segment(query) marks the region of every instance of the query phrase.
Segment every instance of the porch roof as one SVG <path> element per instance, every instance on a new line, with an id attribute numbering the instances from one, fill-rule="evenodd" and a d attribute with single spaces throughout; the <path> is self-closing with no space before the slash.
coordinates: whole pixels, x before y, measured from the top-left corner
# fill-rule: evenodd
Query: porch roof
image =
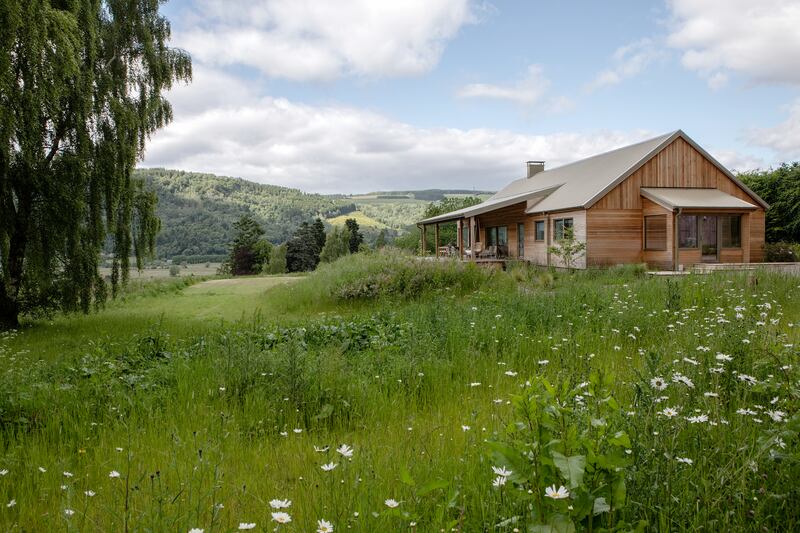
<path id="1" fill-rule="evenodd" d="M 479 215 L 494 210 L 531 200 L 544 198 L 553 191 L 555 187 L 547 187 L 531 191 L 527 191 L 512 195 L 500 197 L 493 197 L 479 204 L 422 220 L 417 223 L 424 225 L 446 222 Z"/>
<path id="2" fill-rule="evenodd" d="M 644 188 L 640 189 L 641 195 L 669 209 L 681 208 L 698 209 L 706 208 L 711 209 L 738 209 L 745 210 L 756 209 L 757 206 L 720 190 L 715 188 Z"/>

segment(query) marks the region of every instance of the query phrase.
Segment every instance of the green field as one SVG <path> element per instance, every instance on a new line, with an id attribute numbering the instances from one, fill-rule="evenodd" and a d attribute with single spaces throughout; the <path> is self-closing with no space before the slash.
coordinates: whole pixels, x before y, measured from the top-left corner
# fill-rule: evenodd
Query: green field
<path id="1" fill-rule="evenodd" d="M 798 446 L 800 394 L 800 279 L 776 274 L 740 273 L 653 279 L 634 268 L 566 274 L 514 266 L 505 273 L 454 263 L 423 262 L 393 253 L 349 256 L 306 277 L 271 277 L 205 281 L 164 279 L 141 283 L 97 314 L 30 321 L 18 332 L 0 336 L 2 449 L 0 472 L 0 529 L 7 531 L 235 531 L 245 522 L 264 532 L 279 526 L 272 513 L 287 512 L 293 520 L 279 531 L 316 531 L 320 518 L 331 522 L 337 531 L 627 531 L 631 530 L 788 531 L 800 528 L 800 452 Z M 273 499 L 291 499 L 291 506 L 277 510 L 269 505 Z"/>

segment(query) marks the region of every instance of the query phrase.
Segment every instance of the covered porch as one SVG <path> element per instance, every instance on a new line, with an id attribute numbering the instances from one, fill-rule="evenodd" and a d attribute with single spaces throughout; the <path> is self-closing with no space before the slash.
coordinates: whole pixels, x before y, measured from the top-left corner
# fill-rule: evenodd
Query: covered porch
<path id="1" fill-rule="evenodd" d="M 660 269 L 678 271 L 702 264 L 747 263 L 752 261 L 751 252 L 754 246 L 760 247 L 762 243 L 752 238 L 752 234 L 758 234 L 758 225 L 763 224 L 763 217 L 757 217 L 757 206 L 717 189 L 642 188 L 643 242 L 643 261 Z"/>
<path id="2" fill-rule="evenodd" d="M 428 255 L 430 251 L 430 231 L 433 236 L 433 256 L 438 257 L 453 257 L 463 260 L 492 263 L 501 263 L 511 259 L 525 258 L 524 248 L 526 228 L 526 202 L 517 200 L 515 203 L 483 212 L 462 212 L 458 211 L 421 221 L 418 225 L 420 229 L 420 248 L 422 255 Z"/>

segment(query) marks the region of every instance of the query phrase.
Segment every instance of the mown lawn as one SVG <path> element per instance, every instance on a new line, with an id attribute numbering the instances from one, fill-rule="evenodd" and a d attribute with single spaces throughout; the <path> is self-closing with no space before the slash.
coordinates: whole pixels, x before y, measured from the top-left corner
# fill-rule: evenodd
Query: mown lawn
<path id="1" fill-rule="evenodd" d="M 291 518 L 280 530 L 315 531 L 329 521 L 337 531 L 433 531 L 712 530 L 795 530 L 800 527 L 798 339 L 800 279 L 772 274 L 739 273 L 652 280 L 633 269 L 560 275 L 518 268 L 509 273 L 491 273 L 455 264 L 422 264 L 400 255 L 349 257 L 295 282 L 274 278 L 211 282 L 185 288 L 144 291 L 95 315 L 62 317 L 38 322 L 0 340 L 3 451 L 0 462 L 0 527 L 4 530 L 232 531 L 255 523 L 254 530 L 273 530 L 286 512 Z M 288 508 L 272 508 L 273 499 L 290 499 Z"/>

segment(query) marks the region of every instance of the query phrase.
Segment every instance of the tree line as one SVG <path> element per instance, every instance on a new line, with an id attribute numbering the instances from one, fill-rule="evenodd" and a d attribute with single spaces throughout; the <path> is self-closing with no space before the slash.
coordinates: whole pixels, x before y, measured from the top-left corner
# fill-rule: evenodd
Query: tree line
<path id="1" fill-rule="evenodd" d="M 220 269 L 222 273 L 232 275 L 277 274 L 289 272 L 305 272 L 314 270 L 322 262 L 332 262 L 340 257 L 360 251 L 364 245 L 364 237 L 355 219 L 347 219 L 344 226 L 334 226 L 326 234 L 324 222 L 318 217 L 312 222 L 303 222 L 286 242 L 276 246 L 266 239 L 264 230 L 252 214 L 245 214 L 235 224 L 235 237 L 231 243 L 229 256 Z M 379 235 L 377 247 L 386 240 Z"/>

